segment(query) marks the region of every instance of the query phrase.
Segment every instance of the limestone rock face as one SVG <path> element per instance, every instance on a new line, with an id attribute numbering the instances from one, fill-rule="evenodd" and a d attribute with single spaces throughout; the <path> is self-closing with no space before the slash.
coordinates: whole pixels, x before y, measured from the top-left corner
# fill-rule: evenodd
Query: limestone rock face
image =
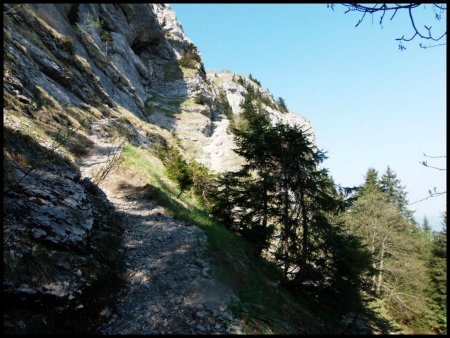
<path id="1" fill-rule="evenodd" d="M 180 58 L 183 51 L 182 46 L 193 42 L 185 34 L 181 25 L 178 21 L 176 17 L 175 13 L 171 8 L 169 4 L 151 4 L 152 11 L 154 12 L 160 25 L 165 32 L 166 38 L 175 50 L 177 58 Z"/>
<path id="2" fill-rule="evenodd" d="M 313 127 L 310 121 L 300 114 L 290 111 L 286 113 L 282 112 L 278 109 L 273 107 L 277 105 L 269 90 L 260 86 L 249 79 L 238 74 L 227 72 L 208 72 L 208 78 L 218 90 L 222 89 L 225 93 L 234 115 L 238 115 L 241 110 L 240 105 L 243 101 L 247 91 L 242 85 L 237 82 L 238 78 L 240 77 L 255 90 L 259 91 L 264 98 L 271 103 L 272 106 L 263 103 L 263 107 L 269 114 L 272 123 L 283 123 L 291 125 L 296 125 L 300 127 L 304 130 L 309 130 L 311 134 L 311 141 L 315 144 L 315 139 Z"/>
<path id="3" fill-rule="evenodd" d="M 238 169 L 241 162 L 233 151 L 233 138 L 227 127 L 229 120 L 215 105 L 220 90 L 224 90 L 234 115 L 239 115 L 241 103 L 247 90 L 237 82 L 238 74 L 228 73 L 204 73 L 200 52 L 186 35 L 174 12 L 168 4 L 81 4 L 77 5 L 41 4 L 27 5 L 27 17 L 14 12 L 6 19 L 5 31 L 11 36 L 6 42 L 7 50 L 16 61 L 18 71 L 28 82 L 20 94 L 30 97 L 35 86 L 40 86 L 63 105 L 107 105 L 113 108 L 122 107 L 128 110 L 144 121 L 150 122 L 175 133 L 186 151 L 186 158 L 200 161 L 211 169 L 219 172 Z M 248 83 L 261 93 L 272 105 L 263 107 L 269 112 L 272 123 L 280 122 L 300 125 L 310 130 L 314 142 L 314 135 L 310 121 L 294 112 L 283 113 L 277 110 L 271 93 L 250 80 L 242 77 Z M 185 57 L 193 48 L 198 60 L 186 62 Z M 23 34 L 19 27 L 34 30 L 37 34 Z M 70 16 L 74 11 L 78 14 L 76 20 Z"/>
<path id="4" fill-rule="evenodd" d="M 285 123 L 291 125 L 296 125 L 309 132 L 311 141 L 315 144 L 314 130 L 309 120 L 299 114 L 292 112 L 282 113 L 277 107 L 271 93 L 266 89 L 261 87 L 249 79 L 240 75 L 228 72 L 209 72 L 206 76 L 213 86 L 217 96 L 219 91 L 223 91 L 231 107 L 234 117 L 238 116 L 241 112 L 240 106 L 248 90 L 238 82 L 238 77 L 242 78 L 246 85 L 251 85 L 255 91 L 259 91 L 270 105 L 263 104 L 263 108 L 268 112 L 270 120 L 273 124 L 280 123 Z M 239 158 L 233 150 L 235 146 L 232 133 L 228 130 L 229 121 L 223 113 L 218 110 L 213 126 L 213 132 L 211 135 L 209 144 L 203 148 L 203 156 L 198 160 L 216 172 L 221 172 L 238 170 L 243 163 L 243 159 Z"/>

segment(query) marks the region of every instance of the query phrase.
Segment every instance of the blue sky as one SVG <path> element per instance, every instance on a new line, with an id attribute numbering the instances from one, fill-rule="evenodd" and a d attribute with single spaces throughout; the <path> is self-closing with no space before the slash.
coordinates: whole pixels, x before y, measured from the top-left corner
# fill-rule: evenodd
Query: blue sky
<path id="1" fill-rule="evenodd" d="M 360 15 L 355 13 L 344 14 L 345 9 L 338 4 L 333 11 L 324 4 L 172 4 L 173 8 L 186 33 L 201 51 L 206 70 L 229 70 L 246 76 L 250 73 L 277 97 L 282 96 L 290 109 L 310 119 L 314 127 L 319 148 L 327 151 L 328 158 L 322 166 L 328 168 L 336 183 L 346 186 L 359 185 L 369 167 L 375 168 L 381 175 L 389 164 L 408 191 L 408 201 L 413 202 L 427 197 L 429 188 L 446 192 L 446 172 L 424 167 L 418 163 L 425 159 L 431 165 L 446 167 L 446 159 L 426 159 L 423 153 L 434 156 L 446 154 L 446 47 L 419 48 L 419 40 L 405 43 L 406 51 L 399 51 L 396 38 L 411 35 L 412 29 L 407 14 L 399 12 L 391 22 L 387 16 L 382 27 L 369 16 L 355 29 Z M 441 229 L 441 213 L 446 210 L 446 194 L 410 206 L 420 224 L 425 214 L 435 230 Z M 430 23 L 437 28 L 430 5 L 423 9 L 416 10 L 418 27 Z M 446 16 L 442 21 L 441 27 L 446 27 Z"/>

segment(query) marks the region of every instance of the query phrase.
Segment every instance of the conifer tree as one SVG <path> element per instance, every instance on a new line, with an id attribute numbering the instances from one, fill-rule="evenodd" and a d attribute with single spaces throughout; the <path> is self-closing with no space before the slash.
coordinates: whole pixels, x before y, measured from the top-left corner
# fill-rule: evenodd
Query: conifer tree
<path id="1" fill-rule="evenodd" d="M 401 323 L 418 328 L 422 319 L 427 314 L 426 291 L 428 280 L 426 269 L 427 239 L 421 232 L 413 231 L 416 227 L 404 217 L 397 206 L 391 202 L 388 194 L 374 187 L 374 171 L 370 170 L 367 176 L 363 191 L 346 215 L 346 223 L 349 228 L 349 232 L 359 236 L 372 254 L 374 273 L 372 280 L 373 289 L 379 297 L 385 301 L 385 305 L 391 316 Z"/>
<path id="2" fill-rule="evenodd" d="M 239 130 L 235 130 L 235 141 L 239 148 L 235 151 L 246 160 L 246 164 L 242 168 L 236 175 L 242 177 L 247 177 L 247 181 L 241 180 L 244 188 L 240 200 L 240 223 L 239 232 L 243 234 L 246 238 L 255 243 L 258 253 L 259 253 L 269 245 L 269 240 L 274 228 L 269 222 L 271 211 L 270 196 L 274 190 L 273 174 L 275 170 L 274 163 L 271 158 L 270 151 L 271 141 L 268 133 L 270 124 L 268 120 L 249 102 L 247 107 L 244 101 L 244 116 L 248 119 L 247 129 Z"/>
<path id="3" fill-rule="evenodd" d="M 434 234 L 431 257 L 428 266 L 430 278 L 429 299 L 430 307 L 432 311 L 432 316 L 430 319 L 430 325 L 433 332 L 439 334 L 447 334 L 447 322 L 446 318 L 447 312 L 447 294 L 446 290 L 447 282 L 447 246 L 446 223 L 446 212 L 443 216 L 443 230 Z"/>
<path id="4" fill-rule="evenodd" d="M 215 188 L 211 190 L 211 194 L 210 198 L 213 202 L 213 205 L 210 212 L 227 228 L 235 230 L 235 220 L 236 222 L 235 213 L 236 199 L 239 182 L 238 178 L 231 172 L 225 172 L 218 177 L 215 182 Z"/>
<path id="5" fill-rule="evenodd" d="M 386 171 L 382 176 L 379 183 L 382 191 L 388 194 L 390 202 L 397 205 L 403 215 L 409 220 L 415 223 L 413 216 L 413 212 L 407 209 L 408 202 L 406 198 L 407 193 L 405 190 L 405 186 L 400 185 L 400 181 L 395 173 L 388 165 Z"/>
<path id="6" fill-rule="evenodd" d="M 278 240 L 274 246 L 272 251 L 283 273 L 283 283 L 297 290 L 326 294 L 336 303 L 340 298 L 342 309 L 359 302 L 358 287 L 362 286 L 360 275 L 369 268 L 370 258 L 357 238 L 342 233 L 337 225 L 330 221 L 329 214 L 338 212 L 343 205 L 326 170 L 318 167 L 325 158 L 325 154 L 313 146 L 304 132 L 299 128 L 281 124 L 275 125 L 256 123 L 251 131 L 237 131 L 236 136 L 238 147 L 237 153 L 244 157 L 247 161 L 242 173 L 255 175 L 245 192 L 248 203 L 241 208 L 248 211 L 240 219 L 241 226 L 240 233 L 252 233 L 253 241 L 261 246 L 271 233 L 272 228 L 267 225 L 275 223 Z M 348 261 L 347 257 L 353 257 L 353 262 Z"/>
<path id="7" fill-rule="evenodd" d="M 282 97 L 279 97 L 277 103 L 277 105 L 280 111 L 283 112 L 288 112 L 288 109 L 284 100 Z"/>
<path id="8" fill-rule="evenodd" d="M 425 215 L 422 222 L 422 229 L 425 231 L 429 233 L 431 233 L 431 226 L 429 222 L 427 217 Z"/>
<path id="9" fill-rule="evenodd" d="M 266 249 L 277 263 L 283 274 L 282 283 L 297 291 L 323 295 L 330 303 L 339 304 L 339 309 L 343 311 L 353 310 L 360 301 L 360 292 L 365 280 L 361 277 L 370 267 L 370 257 L 357 237 L 344 233 L 338 223 L 332 221 L 332 215 L 341 211 L 345 204 L 336 191 L 333 183 L 326 169 L 321 169 L 319 165 L 326 157 L 323 151 L 317 149 L 311 142 L 308 134 L 299 127 L 280 124 L 275 125 L 271 124 L 254 91 L 249 90 L 241 106 L 242 122 L 234 130 L 237 147 L 236 152 L 247 161 L 239 172 L 230 174 L 235 181 L 231 190 L 227 188 L 227 181 L 223 175 L 217 195 L 223 195 L 215 206 L 216 214 L 229 227 L 238 232 L 254 244 L 258 253 Z"/>
<path id="10" fill-rule="evenodd" d="M 371 191 L 379 191 L 381 190 L 380 183 L 378 177 L 378 172 L 373 168 L 369 168 L 364 178 L 364 183 L 362 186 L 361 192 L 364 193 Z"/>

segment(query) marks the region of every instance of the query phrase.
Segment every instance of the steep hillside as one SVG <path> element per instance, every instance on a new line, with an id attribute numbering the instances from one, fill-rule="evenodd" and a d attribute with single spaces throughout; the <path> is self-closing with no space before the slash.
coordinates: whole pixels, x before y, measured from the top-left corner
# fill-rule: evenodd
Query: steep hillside
<path id="1" fill-rule="evenodd" d="M 199 51 L 184 33 L 173 12 L 168 5 L 126 5 L 63 5 L 37 4 L 10 8 L 5 18 L 6 67 L 5 92 L 20 94 L 23 100 L 37 101 L 39 92 L 47 93 L 64 107 L 69 106 L 84 110 L 93 107 L 101 111 L 105 107 L 126 109 L 142 120 L 174 132 L 179 137 L 188 157 L 198 160 L 214 170 L 220 171 L 235 168 L 238 161 L 232 152 L 232 136 L 226 130 L 228 118 L 217 104 L 219 91 L 224 90 L 232 108 L 232 115 L 239 115 L 239 105 L 247 90 L 234 79 L 239 75 L 229 74 L 205 73 Z M 278 110 L 270 92 L 248 79 L 242 78 L 266 98 L 267 109 L 274 121 L 286 121 L 310 125 L 307 120 L 294 113 L 283 114 Z"/>
<path id="2" fill-rule="evenodd" d="M 271 121 L 298 125 L 313 132 L 310 122 L 296 113 L 282 109 L 268 90 L 263 88 L 253 79 L 231 73 L 205 73 L 200 52 L 186 35 L 170 7 L 163 4 L 3 4 L 4 30 L 4 139 L 4 238 L 3 243 L 5 313 L 5 333 L 35 333 L 92 332 L 98 321 L 110 318 L 114 292 L 135 275 L 127 273 L 131 256 L 127 255 L 127 244 L 135 240 L 129 233 L 141 235 L 140 230 L 126 227 L 167 224 L 178 230 L 184 223 L 200 225 L 207 235 L 211 259 L 215 259 L 215 274 L 232 286 L 240 300 L 233 308 L 246 319 L 247 332 L 327 332 L 321 319 L 313 322 L 314 315 L 304 313 L 302 306 L 291 304 L 287 293 L 282 295 L 262 271 L 272 271 L 251 254 L 248 244 L 210 219 L 195 196 L 190 196 L 176 185 L 168 163 L 172 159 L 193 164 L 198 172 L 205 173 L 203 165 L 213 173 L 237 170 L 244 161 L 233 151 L 235 144 L 230 126 L 241 122 L 241 103 L 249 90 L 257 93 Z M 186 321 L 187 325 L 196 325 L 189 333 L 205 332 L 201 327 L 210 327 L 220 333 L 233 332 L 225 323 L 231 320 L 221 306 L 211 310 L 224 312 L 216 322 L 209 323 L 201 309 L 195 320 Z M 148 214 L 131 215 L 123 212 L 114 197 L 126 193 L 144 198 L 130 206 L 140 210 L 148 204 Z M 193 269 L 192 280 L 204 282 L 208 276 L 203 265 Z M 168 218 L 150 214 L 157 204 L 165 206 Z M 294 313 L 300 313 L 310 324 L 297 324 Z M 163 246 L 153 238 L 147 245 L 161 251 Z M 152 258 L 164 260 L 165 255 L 153 253 Z M 194 239 L 178 235 L 190 245 Z M 178 304 L 167 303 L 166 310 Z M 272 305 L 272 296 L 280 299 Z M 92 149 L 101 149 L 93 156 Z M 201 231 L 190 232 L 203 236 Z"/>

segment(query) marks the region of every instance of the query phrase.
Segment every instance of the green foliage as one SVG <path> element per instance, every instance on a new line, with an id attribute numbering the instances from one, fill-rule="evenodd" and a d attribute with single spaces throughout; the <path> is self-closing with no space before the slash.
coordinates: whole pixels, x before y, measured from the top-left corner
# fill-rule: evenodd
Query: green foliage
<path id="1" fill-rule="evenodd" d="M 171 212 L 176 219 L 184 221 L 189 224 L 196 224 L 206 232 L 208 239 L 208 255 L 210 259 L 213 276 L 228 285 L 239 298 L 230 308 L 240 320 L 246 334 L 274 333 L 287 334 L 293 334 L 336 333 L 344 330 L 344 325 L 332 315 L 333 311 L 325 310 L 322 304 L 305 295 L 298 300 L 289 290 L 277 283 L 280 277 L 280 272 L 274 264 L 254 254 L 255 250 L 254 245 L 228 229 L 218 222 L 216 218 L 211 218 L 206 211 L 207 203 L 199 203 L 199 199 L 194 199 L 192 194 L 184 194 L 179 196 L 177 188 L 171 185 L 172 181 L 167 179 L 167 172 L 159 160 L 149 155 L 147 150 L 128 145 L 124 147 L 126 165 L 137 169 L 149 183 L 147 197 Z M 211 176 L 203 166 L 199 165 L 196 169 L 192 169 L 193 183 L 192 189 L 196 191 L 210 190 L 202 184 L 202 176 L 207 183 Z M 164 143 L 160 142 L 159 149 L 154 149 L 156 153 L 161 152 L 160 157 L 171 156 L 168 152 Z M 207 199 L 222 196 L 211 189 L 206 195 Z M 190 166 L 195 167 L 194 161 Z"/>
<path id="2" fill-rule="evenodd" d="M 403 215 L 397 204 L 392 202 L 392 196 L 387 192 L 383 192 L 379 187 L 375 169 L 369 169 L 361 194 L 346 215 L 346 221 L 349 233 L 357 235 L 367 247 L 372 256 L 374 269 L 373 276 L 369 281 L 372 285 L 373 291 L 384 301 L 385 307 L 389 314 L 395 321 L 413 329 L 417 333 L 423 333 L 425 329 L 424 319 L 429 311 L 426 302 L 426 291 L 429 281 L 426 269 L 426 261 L 429 251 L 428 247 L 429 237 L 426 232 L 420 231 Z"/>
<path id="3" fill-rule="evenodd" d="M 403 215 L 413 223 L 415 223 L 413 215 L 413 212 L 407 209 L 408 202 L 406 198 L 407 193 L 405 190 L 405 186 L 400 185 L 400 181 L 397 177 L 396 173 L 388 166 L 385 173 L 382 176 L 379 182 L 381 190 L 389 195 L 389 199 L 391 204 L 397 205 Z"/>
<path id="4" fill-rule="evenodd" d="M 206 104 L 205 97 L 201 92 L 198 92 L 194 97 L 194 101 L 195 103 L 200 105 L 204 105 Z"/>
<path id="5" fill-rule="evenodd" d="M 221 110 L 226 117 L 231 121 L 233 121 L 234 117 L 231 105 L 230 105 L 225 92 L 222 88 L 219 91 L 219 95 L 217 99 L 216 104 L 217 108 Z"/>
<path id="6" fill-rule="evenodd" d="M 230 172 L 225 172 L 218 177 L 214 183 L 214 187 L 211 198 L 213 202 L 212 206 L 211 211 L 215 218 L 218 220 L 226 227 L 233 230 L 235 229 L 235 219 L 233 210 L 236 204 L 236 192 L 240 182 L 236 176 Z"/>
<path id="7" fill-rule="evenodd" d="M 200 61 L 200 69 L 199 69 L 201 77 L 202 77 L 205 82 L 209 83 L 209 80 L 207 78 L 206 70 L 205 70 L 203 62 Z"/>
<path id="8" fill-rule="evenodd" d="M 207 207 L 210 205 L 208 193 L 211 189 L 212 175 L 205 166 L 195 161 L 190 163 L 186 162 L 179 151 L 174 147 L 161 144 L 157 150 L 155 150 L 156 155 L 161 159 L 165 166 L 165 170 L 168 178 L 169 178 L 177 183 L 180 189 L 179 197 L 185 190 L 192 189 L 192 193 L 198 198 L 203 207 Z"/>
<path id="9" fill-rule="evenodd" d="M 197 64 L 201 63 L 201 59 L 196 47 L 191 43 L 189 43 L 186 47 L 184 52 L 182 56 L 179 61 L 180 65 L 186 68 L 191 68 L 195 69 L 197 68 Z M 205 73 L 204 70 L 203 68 L 203 72 Z"/>
<path id="10" fill-rule="evenodd" d="M 246 87 L 246 84 L 242 76 L 239 76 L 237 82 L 239 84 L 243 86 L 244 87 Z"/>
<path id="11" fill-rule="evenodd" d="M 155 108 L 153 104 L 152 103 L 151 99 L 147 99 L 145 102 L 144 106 L 144 110 L 147 117 L 151 116 L 155 111 Z"/>
<path id="12" fill-rule="evenodd" d="M 431 255 L 428 264 L 428 271 L 430 278 L 430 286 L 428 290 L 429 302 L 429 306 L 431 310 L 431 314 L 429 318 L 429 325 L 433 333 L 445 335 L 447 332 L 447 292 L 446 288 L 447 282 L 447 247 L 446 224 L 446 216 L 444 213 L 444 229 L 441 231 L 434 234 Z"/>
<path id="13" fill-rule="evenodd" d="M 73 39 L 70 37 L 64 37 L 61 41 L 65 49 L 66 50 L 72 55 L 74 55 L 76 51 L 75 47 L 73 43 Z"/>
<path id="14" fill-rule="evenodd" d="M 112 37 L 111 32 L 105 29 L 102 29 L 100 36 L 101 40 L 106 44 L 111 44 L 113 42 L 113 38 Z"/>
<path id="15" fill-rule="evenodd" d="M 260 103 L 256 99 L 255 92 L 252 90 L 248 90 L 246 94 L 243 101 L 240 106 L 242 110 L 241 113 L 242 120 L 240 124 L 236 126 L 238 129 L 245 130 L 250 130 L 261 127 L 262 125 L 266 125 L 270 124 L 267 112 L 262 109 Z"/>
<path id="16" fill-rule="evenodd" d="M 167 147 L 166 150 L 161 158 L 166 167 L 167 176 L 178 184 L 180 188 L 180 195 L 185 190 L 191 187 L 193 183 L 191 171 L 187 163 L 176 149 L 172 147 Z"/>
<path id="17" fill-rule="evenodd" d="M 253 78 L 253 77 L 250 73 L 249 75 L 249 79 L 258 85 L 261 86 L 261 84 L 257 79 Z"/>
<path id="18" fill-rule="evenodd" d="M 237 81 L 237 82 L 237 83 L 243 86 L 246 90 L 247 91 L 246 96 L 248 95 L 251 100 L 251 101 L 255 101 L 260 105 L 262 103 L 269 107 L 273 109 L 278 109 L 277 105 L 272 98 L 265 96 L 260 92 L 258 88 L 255 89 L 253 85 L 252 84 L 245 81 L 244 80 L 240 75 Z M 250 78 L 252 81 L 259 84 L 254 78 Z"/>
<path id="19" fill-rule="evenodd" d="M 86 14 L 88 15 L 83 16 L 82 21 L 83 22 L 80 22 L 76 23 L 76 28 L 79 30 L 83 31 L 87 31 L 91 29 L 101 29 L 102 27 L 102 23 L 100 19 L 96 19 L 91 13 Z"/>
<path id="20" fill-rule="evenodd" d="M 271 107 L 272 109 L 276 109 L 278 108 L 276 104 L 274 103 L 273 99 L 266 96 L 263 96 L 258 90 L 257 95 L 257 99 L 261 102 L 265 104 L 267 106 Z"/>
<path id="21" fill-rule="evenodd" d="M 255 91 L 247 93 L 242 106 L 243 110 L 242 114 L 247 122 L 246 128 L 234 129 L 237 148 L 236 152 L 245 159 L 246 163 L 238 173 L 225 173 L 217 181 L 216 199 L 213 214 L 231 229 L 239 233 L 255 245 L 255 252 L 258 254 L 270 248 L 273 258 L 281 272 L 280 282 L 299 292 L 313 294 L 320 294 L 323 301 L 339 305 L 337 311 L 337 315 L 359 308 L 361 300 L 360 292 L 363 287 L 361 277 L 370 267 L 370 257 L 358 238 L 343 233 L 329 216 L 343 206 L 334 187 L 325 170 L 319 169 L 318 165 L 326 157 L 310 143 L 308 135 L 298 128 L 280 124 L 272 126 L 261 111 L 261 107 L 254 103 Z"/>
<path id="22" fill-rule="evenodd" d="M 409 222 L 417 227 L 417 225 L 414 219 L 412 211 L 407 209 L 408 202 L 406 199 L 407 192 L 405 191 L 405 187 L 400 184 L 400 181 L 397 177 L 396 173 L 388 166 L 385 173 L 384 173 L 379 180 L 378 173 L 374 168 L 369 168 L 365 177 L 365 181 L 360 190 L 360 194 L 382 191 L 388 196 L 388 202 L 397 207 L 401 213 Z"/>
<path id="23" fill-rule="evenodd" d="M 369 168 L 364 179 L 365 181 L 361 188 L 361 192 L 362 194 L 370 192 L 374 192 L 381 191 L 381 188 L 379 182 L 378 176 L 378 172 L 373 168 Z"/>
<path id="24" fill-rule="evenodd" d="M 431 233 L 431 231 L 432 229 L 427 217 L 425 215 L 422 223 L 422 225 L 421 225 L 423 230 L 429 233 Z"/>
<path id="25" fill-rule="evenodd" d="M 206 209 L 210 208 L 211 204 L 209 194 L 212 189 L 213 176 L 206 166 L 196 161 L 192 161 L 189 165 L 189 167 L 193 183 L 192 185 L 193 193 L 200 198 L 201 203 Z"/>
<path id="26" fill-rule="evenodd" d="M 288 109 L 284 100 L 282 97 L 279 97 L 277 102 L 277 106 L 280 111 L 286 113 L 288 112 Z"/>

